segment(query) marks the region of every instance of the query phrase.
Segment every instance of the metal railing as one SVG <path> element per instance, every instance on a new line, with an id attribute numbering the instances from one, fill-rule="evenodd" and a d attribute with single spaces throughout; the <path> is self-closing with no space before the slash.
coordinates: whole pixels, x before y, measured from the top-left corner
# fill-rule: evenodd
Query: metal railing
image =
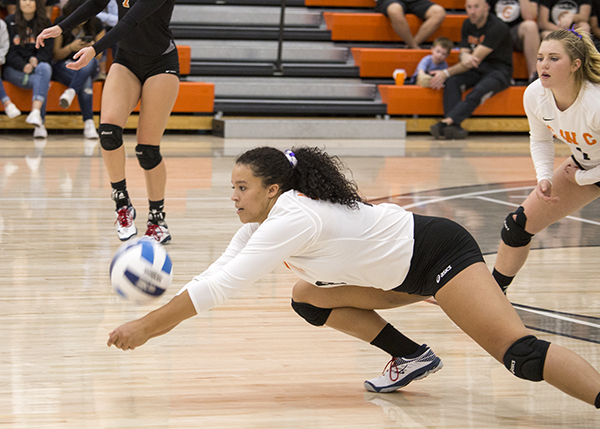
<path id="1" fill-rule="evenodd" d="M 274 75 L 283 75 L 282 55 L 284 35 L 285 15 L 286 4 L 286 0 L 281 0 L 281 10 L 280 17 L 279 30 L 278 45 L 277 58 L 274 64 Z"/>

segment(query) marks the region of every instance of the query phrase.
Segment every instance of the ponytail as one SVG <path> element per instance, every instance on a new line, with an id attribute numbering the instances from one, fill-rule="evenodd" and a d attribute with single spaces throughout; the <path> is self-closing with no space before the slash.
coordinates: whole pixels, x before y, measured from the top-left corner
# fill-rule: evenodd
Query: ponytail
<path id="1" fill-rule="evenodd" d="M 350 208 L 357 208 L 359 202 L 364 201 L 358 193 L 358 188 L 355 182 L 347 179 L 343 173 L 346 167 L 337 156 L 331 156 L 317 147 L 304 147 L 294 148 L 287 154 L 277 149 L 270 147 L 260 147 L 248 151 L 237 158 L 236 163 L 248 166 L 256 177 L 260 178 L 265 186 L 279 184 L 282 193 L 294 189 L 310 198 L 344 205 Z"/>

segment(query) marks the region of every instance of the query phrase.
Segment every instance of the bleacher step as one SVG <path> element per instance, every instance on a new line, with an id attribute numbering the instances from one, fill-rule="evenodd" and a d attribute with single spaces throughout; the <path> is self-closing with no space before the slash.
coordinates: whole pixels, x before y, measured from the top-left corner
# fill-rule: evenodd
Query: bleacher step
<path id="1" fill-rule="evenodd" d="M 281 17 L 281 7 L 247 6 L 187 5 L 175 4 L 172 17 L 171 24 L 219 25 L 238 26 L 279 26 Z M 284 19 L 285 26 L 320 27 L 323 23 L 322 13 L 316 11 L 312 11 L 307 8 L 286 8 Z"/>
<path id="2" fill-rule="evenodd" d="M 245 41 L 221 40 L 217 42 L 210 40 L 177 39 L 176 44 L 191 46 L 191 61 L 238 61 L 255 62 L 276 61 L 278 52 L 278 43 L 274 41 Z M 336 47 L 332 42 L 284 42 L 282 48 L 282 60 L 288 62 L 299 62 L 314 63 L 318 62 L 335 63 L 347 63 L 350 57 L 350 50 L 345 47 Z"/>
<path id="3" fill-rule="evenodd" d="M 387 115 L 387 106 L 380 101 L 329 100 L 293 100 L 289 99 L 285 100 L 261 99 L 217 99 L 214 104 L 214 111 L 218 113 L 223 113 L 229 115 L 280 115 L 313 116 L 325 115 L 326 116 L 337 115 L 370 116 L 383 115 Z"/>
<path id="4" fill-rule="evenodd" d="M 259 98 L 282 99 L 322 99 L 374 100 L 377 95 L 377 86 L 373 84 L 365 84 L 359 79 L 337 79 L 329 78 L 325 79 L 311 78 L 288 78 L 274 77 L 260 78 L 208 76 L 206 77 L 189 77 L 187 81 L 201 81 L 215 84 L 215 99 L 228 98 Z"/>
<path id="5" fill-rule="evenodd" d="M 299 138 L 348 139 L 404 139 L 406 135 L 406 122 L 401 120 L 367 119 L 306 119 L 302 118 L 296 119 L 267 119 L 261 118 L 251 119 L 224 118 L 213 120 L 213 134 L 225 138 Z"/>
<path id="6" fill-rule="evenodd" d="M 207 61 L 191 60 L 191 76 L 272 76 L 276 74 L 274 62 L 255 63 L 216 61 Z M 322 77 L 351 78 L 355 78 L 359 77 L 359 68 L 350 64 L 338 64 L 324 63 L 320 64 L 302 63 L 282 63 L 283 68 L 280 75 L 290 77 L 311 77 L 315 78 Z"/>

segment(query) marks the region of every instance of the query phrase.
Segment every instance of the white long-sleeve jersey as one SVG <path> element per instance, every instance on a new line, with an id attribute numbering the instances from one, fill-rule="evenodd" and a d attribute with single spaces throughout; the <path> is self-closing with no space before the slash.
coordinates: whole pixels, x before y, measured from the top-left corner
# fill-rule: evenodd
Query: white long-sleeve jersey
<path id="1" fill-rule="evenodd" d="M 524 94 L 524 105 L 530 128 L 530 149 L 536 172 L 538 182 L 545 178 L 552 182 L 554 162 L 554 136 L 569 146 L 574 157 L 584 169 L 576 172 L 575 179 L 579 185 L 588 185 L 600 181 L 600 85 L 584 80 L 576 101 L 565 111 L 558 109 L 551 90 L 543 88 L 539 78 L 527 88 Z"/>
<path id="2" fill-rule="evenodd" d="M 345 284 L 373 287 L 389 290 L 401 285 L 408 272 L 414 244 L 414 221 L 413 214 L 396 205 L 382 204 L 375 206 L 360 204 L 358 209 L 350 209 L 343 205 L 313 200 L 295 191 L 288 191 L 280 196 L 263 224 L 253 223 L 243 225 L 234 236 L 224 253 L 208 269 L 188 283 L 179 293 L 187 290 L 198 313 L 216 307 L 243 287 L 250 285 L 284 262 L 300 278 L 318 286 L 326 287 Z"/>

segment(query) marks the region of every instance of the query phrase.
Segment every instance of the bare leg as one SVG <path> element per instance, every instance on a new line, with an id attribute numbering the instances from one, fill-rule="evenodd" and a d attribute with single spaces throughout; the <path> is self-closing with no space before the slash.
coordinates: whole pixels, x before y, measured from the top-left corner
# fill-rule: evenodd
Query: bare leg
<path id="1" fill-rule="evenodd" d="M 370 343 L 388 323 L 374 310 L 394 308 L 423 300 L 427 297 L 392 291 L 384 291 L 380 289 L 354 286 L 343 286 L 328 288 L 321 288 L 301 280 L 294 287 L 292 296 L 295 301 L 306 303 L 323 308 L 334 308 L 326 321 L 327 326 L 362 340 Z"/>
<path id="2" fill-rule="evenodd" d="M 536 22 L 531 20 L 527 20 L 519 24 L 518 33 L 519 37 L 523 42 L 523 52 L 526 60 L 529 78 L 533 77 L 536 71 L 537 55 L 541 40 L 538 26 Z"/>
<path id="3" fill-rule="evenodd" d="M 552 189 L 552 196 L 558 197 L 559 201 L 554 204 L 549 204 L 538 198 L 534 190 L 522 204 L 527 220 L 525 230 L 530 233 L 536 234 L 559 220 L 582 208 L 600 196 L 600 188 L 594 185 L 580 186 L 567 180 L 564 174 L 564 166 L 573 162 L 569 157 L 555 170 Z M 495 269 L 503 275 L 512 277 L 517 274 L 526 261 L 530 246 L 516 248 L 508 246 L 501 241 L 495 265 Z"/>
<path id="4" fill-rule="evenodd" d="M 508 349 L 516 340 L 530 334 L 514 309 L 504 295 L 483 263 L 477 263 L 462 271 L 436 294 L 437 303 L 457 325 L 491 355 L 500 362 Z M 548 350 L 543 373 L 546 381 L 566 393 L 590 404 L 594 404 L 595 399 L 600 391 L 600 374 L 593 367 L 577 354 L 563 347 L 552 344 Z"/>
<path id="5" fill-rule="evenodd" d="M 104 87 L 102 95 L 101 120 L 100 124 L 111 124 L 124 128 L 127 122 L 128 117 L 138 103 L 141 93 L 141 84 L 135 75 L 125 67 L 119 64 L 113 64 L 110 69 Z M 124 145 L 115 150 L 109 151 L 102 149 L 102 156 L 111 182 L 115 183 L 125 179 L 125 167 L 126 157 Z"/>
<path id="6" fill-rule="evenodd" d="M 440 26 L 445 18 L 446 14 L 445 10 L 442 6 L 438 5 L 432 5 L 427 11 L 425 15 L 425 20 L 422 24 L 417 32 L 414 37 L 414 40 L 417 45 L 419 45 L 426 41 Z"/>
<path id="7" fill-rule="evenodd" d="M 419 45 L 415 40 L 412 34 L 408 23 L 405 16 L 402 6 L 398 3 L 394 3 L 387 7 L 387 14 L 390 20 L 392 26 L 394 30 L 400 37 L 405 44 L 410 48 L 415 49 L 419 49 Z"/>
<path id="8" fill-rule="evenodd" d="M 148 79 L 144 84 L 142 90 L 139 120 L 137 134 L 137 140 L 138 144 L 158 146 L 166 128 L 168 120 L 178 94 L 179 86 L 179 80 L 176 76 L 168 74 L 159 74 Z M 157 201 L 164 199 L 167 176 L 165 164 L 162 160 L 159 165 L 150 170 L 144 170 L 149 201 Z"/>

